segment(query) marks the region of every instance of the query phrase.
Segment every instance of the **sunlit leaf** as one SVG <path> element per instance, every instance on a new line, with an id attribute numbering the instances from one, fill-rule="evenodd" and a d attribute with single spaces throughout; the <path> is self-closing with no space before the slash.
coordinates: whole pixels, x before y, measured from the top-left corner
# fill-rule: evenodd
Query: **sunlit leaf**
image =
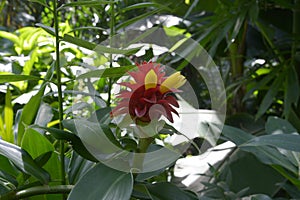
<path id="1" fill-rule="evenodd" d="M 44 95 L 45 86 L 42 86 L 37 94 L 32 97 L 31 98 L 28 103 L 24 106 L 21 116 L 20 121 L 18 125 L 18 136 L 17 138 L 18 144 L 22 144 L 21 143 L 25 130 L 25 125 L 29 125 L 33 122 L 38 111 L 40 106 L 42 96 Z"/>
<path id="2" fill-rule="evenodd" d="M 28 152 L 34 159 L 43 154 L 44 154 L 48 152 L 52 152 L 54 151 L 54 147 L 53 146 L 43 135 L 31 128 L 27 128 L 24 134 L 21 144 L 21 148 L 22 148 Z"/>
<path id="3" fill-rule="evenodd" d="M 11 101 L 12 101 L 11 97 L 11 93 L 9 87 L 7 88 L 7 92 L 5 96 L 5 102 L 4 113 L 4 117 L 5 131 L 2 136 L 1 134 L 2 139 L 3 139 L 8 142 L 13 143 L 14 143 L 14 137 L 12 129 L 13 127 L 13 117 L 14 117 L 12 104 Z"/>
<path id="4" fill-rule="evenodd" d="M 22 75 L 6 74 L 0 74 L 0 83 L 17 82 L 17 81 L 34 80 L 41 80 L 41 78 L 39 77 L 27 75 Z"/>

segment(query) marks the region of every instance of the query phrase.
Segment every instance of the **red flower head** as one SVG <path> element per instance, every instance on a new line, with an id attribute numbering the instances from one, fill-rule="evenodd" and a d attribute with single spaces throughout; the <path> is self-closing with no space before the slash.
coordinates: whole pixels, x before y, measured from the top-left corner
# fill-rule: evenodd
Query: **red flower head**
<path id="1" fill-rule="evenodd" d="M 179 92 L 178 88 L 182 86 L 186 81 L 185 77 L 180 74 L 180 72 L 177 72 L 168 77 L 165 77 L 164 67 L 158 64 L 150 62 L 143 62 L 141 65 L 137 64 L 138 70 L 127 73 L 134 79 L 129 82 L 123 82 L 119 84 L 126 87 L 130 90 L 126 90 L 119 92 L 118 97 L 122 99 L 117 106 L 111 111 L 111 116 L 116 116 L 122 114 L 129 114 L 136 121 L 149 122 L 153 119 L 159 119 L 162 115 L 166 117 L 170 122 L 173 122 L 172 112 L 178 115 L 178 114 L 174 107 L 179 107 L 177 100 L 174 96 L 174 92 Z"/>

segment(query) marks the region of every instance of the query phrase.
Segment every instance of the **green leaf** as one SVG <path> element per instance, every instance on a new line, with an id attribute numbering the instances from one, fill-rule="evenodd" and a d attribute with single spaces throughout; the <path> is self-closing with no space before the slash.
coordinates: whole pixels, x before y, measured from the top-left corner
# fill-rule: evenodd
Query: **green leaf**
<path id="1" fill-rule="evenodd" d="M 256 137 L 254 137 L 254 136 L 248 133 L 247 133 L 240 129 L 228 126 L 224 126 L 222 133 L 226 138 L 238 145 L 240 149 L 244 151 L 249 152 L 256 156 L 262 163 L 270 165 L 279 165 L 293 172 L 297 173 L 297 169 L 286 156 L 282 155 L 277 149 L 269 146 L 245 146 L 242 144 L 246 143 Z"/>
<path id="2" fill-rule="evenodd" d="M 266 133 L 269 134 L 284 134 L 297 133 L 297 131 L 287 120 L 279 118 L 280 117 L 272 117 L 272 116 L 268 118 L 266 123 L 265 125 Z"/>
<path id="3" fill-rule="evenodd" d="M 38 48 L 36 48 L 32 50 L 30 54 L 30 59 L 27 61 L 26 62 L 23 68 L 23 73 L 24 75 L 28 75 L 30 74 L 35 62 L 36 62 L 36 60 L 38 57 Z"/>
<path id="4" fill-rule="evenodd" d="M 225 125 L 223 128 L 222 133 L 223 135 L 231 141 L 238 145 L 242 144 L 255 137 L 247 133 L 240 129 L 233 127 Z"/>
<path id="5" fill-rule="evenodd" d="M 38 93 L 31 98 L 28 103 L 24 106 L 21 116 L 18 126 L 18 134 L 17 141 L 20 145 L 25 131 L 25 125 L 29 125 L 33 122 L 36 115 L 39 109 L 42 97 L 44 93 L 45 87 L 45 85 L 42 85 Z"/>
<path id="6" fill-rule="evenodd" d="M 85 147 L 79 137 L 76 135 L 67 131 L 62 130 L 55 128 L 50 128 L 38 126 L 35 125 L 30 127 L 35 128 L 36 128 L 45 130 L 52 134 L 53 136 L 54 137 L 59 140 L 65 140 L 70 142 L 74 150 L 80 155 L 89 160 L 96 162 L 98 161 L 97 159 L 93 157 Z M 68 126 L 66 126 L 64 127 L 68 128 Z M 65 125 L 65 123 L 63 124 Z"/>
<path id="7" fill-rule="evenodd" d="M 50 179 L 50 176 L 44 169 L 37 165 L 30 155 L 24 150 L 20 148 L 20 147 L 4 141 L 0 139 L 0 154 L 6 157 L 12 162 L 21 170 L 24 172 L 33 176 L 43 183 L 48 183 Z"/>
<path id="8" fill-rule="evenodd" d="M 53 28 L 40 23 L 37 23 L 36 26 L 40 27 L 45 30 L 45 31 L 51 35 L 55 36 L 55 29 Z"/>
<path id="9" fill-rule="evenodd" d="M 48 5 L 46 1 L 47 0 L 28 0 L 31 2 L 37 3 L 50 9 L 51 10 L 52 10 Z"/>
<path id="10" fill-rule="evenodd" d="M 266 135 L 254 138 L 241 146 L 241 147 L 246 146 L 264 146 L 266 145 L 284 149 L 294 151 L 300 152 L 300 135 L 286 134 L 276 134 L 274 135 Z"/>
<path id="11" fill-rule="evenodd" d="M 139 3 L 131 5 L 122 9 L 122 12 L 125 12 L 136 9 L 145 8 L 154 7 L 164 9 L 169 11 L 173 11 L 168 7 L 167 7 L 162 4 L 160 4 L 152 2 L 142 2 L 144 3 Z"/>
<path id="12" fill-rule="evenodd" d="M 146 186 L 149 191 L 152 198 L 154 199 L 161 200 L 159 199 L 168 200 L 173 200 L 177 199 L 184 200 L 196 200 L 198 199 L 197 196 L 190 193 L 184 191 L 174 185 L 170 183 L 164 182 L 160 182 L 162 183 L 158 183 L 150 185 L 146 185 Z"/>
<path id="13" fill-rule="evenodd" d="M 288 116 L 292 107 L 292 105 L 297 103 L 298 102 L 300 93 L 299 82 L 296 70 L 295 70 L 294 66 L 289 66 L 287 70 L 286 81 L 285 85 L 284 104 L 284 115 L 287 116 Z"/>
<path id="14" fill-rule="evenodd" d="M 5 104 L 4 111 L 4 115 L 5 133 L 4 131 L 3 135 L 0 135 L 2 138 L 4 140 L 11 143 L 14 143 L 14 137 L 12 127 L 13 129 L 13 117 L 14 117 L 12 104 L 11 101 L 12 101 L 11 97 L 11 93 L 9 87 L 7 88 L 7 92 L 5 96 Z"/>
<path id="15" fill-rule="evenodd" d="M 85 159 L 77 154 L 77 153 L 73 151 L 72 154 L 69 164 L 68 169 L 68 173 L 69 183 L 72 184 L 76 184 L 81 177 L 90 169 L 95 165 L 95 163 Z"/>
<path id="16" fill-rule="evenodd" d="M 54 148 L 52 144 L 42 135 L 38 132 L 31 128 L 27 128 L 24 134 L 21 144 L 21 148 L 22 148 L 28 152 L 34 159 L 45 153 L 54 151 Z"/>
<path id="17" fill-rule="evenodd" d="M 100 78 L 117 78 L 122 76 L 128 72 L 136 67 L 135 65 L 131 65 L 129 66 L 117 67 L 111 68 L 101 69 L 90 71 L 86 73 L 80 75 L 75 79 L 93 78 L 93 77 Z"/>
<path id="18" fill-rule="evenodd" d="M 283 80 L 284 76 L 279 76 L 273 83 L 269 88 L 268 92 L 267 93 L 264 97 L 261 103 L 257 113 L 256 115 L 256 119 L 262 116 L 267 110 L 274 101 L 274 99 L 276 96 L 279 90 Z"/>
<path id="19" fill-rule="evenodd" d="M 129 26 L 129 25 L 134 23 L 145 18 L 146 18 L 159 12 L 163 9 L 159 8 L 154 10 L 153 10 L 137 16 L 126 21 L 117 25 L 116 29 L 118 30 L 119 29 Z"/>
<path id="20" fill-rule="evenodd" d="M 66 33 L 63 37 L 63 40 L 67 42 L 69 42 L 73 44 L 77 45 L 81 47 L 83 47 L 90 50 L 94 50 L 97 45 L 97 44 L 83 40 L 72 36 L 67 34 Z"/>
<path id="21" fill-rule="evenodd" d="M 125 49 L 121 49 L 117 48 L 109 47 L 97 44 L 90 42 L 74 37 L 67 34 L 65 34 L 62 39 L 67 42 L 69 42 L 71 43 L 87 49 L 92 50 L 99 53 L 104 54 L 102 53 L 117 54 L 130 55 L 135 53 L 139 51 L 141 49 L 139 48 Z"/>
<path id="22" fill-rule="evenodd" d="M 15 35 L 15 34 L 8 32 L 4 31 L 0 31 L 0 37 L 7 39 L 11 41 L 15 44 L 19 45 L 19 40 L 18 36 Z"/>
<path id="23" fill-rule="evenodd" d="M 41 80 L 41 78 L 39 77 L 26 75 L 22 75 L 8 74 L 0 74 L 0 83 L 15 82 L 19 81 L 32 80 Z"/>
<path id="24" fill-rule="evenodd" d="M 56 10 L 58 10 L 58 11 L 64 8 L 70 7 L 81 6 L 86 6 L 91 7 L 98 6 L 102 4 L 111 4 L 115 2 L 113 1 L 109 1 L 99 0 L 96 0 L 92 1 L 78 1 L 64 4 Z"/>
<path id="25" fill-rule="evenodd" d="M 105 200 L 114 200 L 116 199 L 129 200 L 132 192 L 133 186 L 133 179 L 131 174 L 115 170 L 104 165 L 99 163 L 85 174 L 78 182 L 73 189 L 69 195 L 68 200 L 94 200 L 98 199 Z"/>

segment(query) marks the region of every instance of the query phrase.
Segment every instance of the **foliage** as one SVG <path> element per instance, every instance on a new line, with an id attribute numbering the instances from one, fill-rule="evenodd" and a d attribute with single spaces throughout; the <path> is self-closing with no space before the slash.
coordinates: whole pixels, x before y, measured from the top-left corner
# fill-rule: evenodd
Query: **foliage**
<path id="1" fill-rule="evenodd" d="M 102 0 L 80 1 L 33 0 L 27 1 L 13 1 L 1 0 L 0 11 L 4 14 L 0 18 L 0 139 L 0 199 L 137 199 L 237 199 L 241 198 L 260 199 L 299 199 L 300 183 L 299 179 L 300 159 L 299 90 L 300 60 L 300 0 L 266 0 L 262 1 L 226 0 L 147 1 L 142 0 L 124 1 Z M 157 61 L 167 64 L 175 70 L 181 71 L 191 85 L 198 102 L 197 108 L 209 109 L 213 106 L 208 88 L 203 77 L 199 76 L 188 61 L 169 52 L 155 55 L 154 47 L 149 47 L 141 56 L 140 47 L 120 48 L 110 39 L 119 33 L 133 29 L 140 30 L 155 27 L 162 27 L 165 33 L 176 40 L 178 35 L 195 40 L 209 52 L 220 70 L 226 89 L 228 103 L 226 121 L 219 143 L 231 140 L 236 146 L 220 165 L 211 167 L 204 189 L 195 193 L 172 182 L 172 174 L 175 162 L 149 172 L 137 173 L 133 170 L 126 172 L 108 167 L 105 162 L 101 162 L 97 153 L 107 143 L 111 143 L 125 152 L 149 152 L 162 148 L 165 137 L 180 133 L 172 125 L 164 125 L 157 137 L 147 140 L 134 137 L 130 131 L 124 133 L 111 118 L 110 111 L 118 102 L 113 92 L 115 85 L 123 74 L 133 69 L 136 62 L 148 61 L 155 57 Z M 173 49 L 185 46 L 183 40 L 174 45 Z M 191 57 L 200 52 L 191 52 L 187 46 L 186 51 Z M 207 126 L 213 129 L 221 125 L 212 123 Z M 78 113 L 87 119 L 76 119 Z M 178 19 L 176 23 L 167 19 Z M 77 88 L 86 88 L 83 92 Z M 144 36 L 151 34 L 150 30 Z M 154 130 L 145 128 L 149 132 Z M 78 71 L 84 72 L 78 75 Z"/>

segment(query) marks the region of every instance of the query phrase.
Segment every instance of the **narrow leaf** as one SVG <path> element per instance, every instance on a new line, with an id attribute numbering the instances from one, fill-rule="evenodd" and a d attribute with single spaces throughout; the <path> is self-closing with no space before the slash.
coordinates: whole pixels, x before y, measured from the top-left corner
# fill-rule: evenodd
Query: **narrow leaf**
<path id="1" fill-rule="evenodd" d="M 19 45 L 19 40 L 18 36 L 15 35 L 15 34 L 8 32 L 4 31 L 0 31 L 0 37 L 7 39 L 11 41 L 15 44 Z"/>
<path id="2" fill-rule="evenodd" d="M 160 4 L 152 2 L 142 2 L 144 3 L 139 3 L 131 5 L 122 9 L 122 12 L 125 12 L 136 9 L 145 8 L 153 7 L 160 8 L 170 11 L 172 11 L 171 9 L 167 7 L 162 4 Z"/>
<path id="3" fill-rule="evenodd" d="M 36 26 L 40 27 L 46 31 L 48 33 L 54 36 L 55 36 L 55 29 L 51 27 L 45 25 L 41 23 L 37 23 Z"/>
<path id="4" fill-rule="evenodd" d="M 295 69 L 293 66 L 289 66 L 287 70 L 285 87 L 284 102 L 284 115 L 287 116 L 288 116 L 292 107 L 292 105 L 297 103 L 298 102 L 300 93 L 299 82 L 296 70 Z"/>
<path id="5" fill-rule="evenodd" d="M 241 146 L 264 146 L 266 145 L 284 149 L 294 151 L 300 152 L 300 135 L 288 134 L 276 134 L 274 135 L 266 135 L 254 138 Z"/>
<path id="6" fill-rule="evenodd" d="M 77 77 L 77 79 L 92 78 L 92 77 L 101 78 L 117 78 L 123 76 L 127 72 L 131 70 L 136 67 L 134 65 L 130 65 L 130 66 L 117 67 L 113 68 L 101 69 L 87 72 L 87 73 L 82 74 Z"/>
<path id="7" fill-rule="evenodd" d="M 0 83 L 17 82 L 17 81 L 34 80 L 41 80 L 41 78 L 39 77 L 26 75 L 22 75 L 8 74 L 1 74 L 0 77 Z"/>
<path id="8" fill-rule="evenodd" d="M 269 89 L 267 93 L 264 97 L 261 104 L 260 105 L 259 109 L 256 115 L 256 119 L 262 116 L 267 110 L 274 101 L 274 99 L 276 96 L 279 90 L 281 85 L 282 85 L 283 77 L 285 76 L 279 76 L 273 83 L 269 88 Z"/>
<path id="9" fill-rule="evenodd" d="M 115 2 L 111 1 L 97 0 L 96 0 L 92 1 L 78 1 L 64 4 L 60 7 L 57 9 L 60 10 L 64 8 L 70 7 L 83 6 L 87 6 L 92 7 L 103 4 L 110 4 Z"/>
<path id="10" fill-rule="evenodd" d="M 9 87 L 7 88 L 7 92 L 5 96 L 5 100 L 4 117 L 4 123 L 6 127 L 5 129 L 5 133 L 6 134 L 2 135 L 2 139 L 8 142 L 13 143 L 14 141 L 14 137 L 12 127 L 13 129 L 13 109 L 11 101 L 11 93 Z"/>
<path id="11" fill-rule="evenodd" d="M 50 179 L 50 175 L 42 168 L 38 166 L 29 154 L 24 150 L 17 146 L 7 142 L 0 140 L 0 154 L 6 157 L 18 167 L 22 171 L 35 177 L 40 181 L 43 183 L 47 183 Z"/>
<path id="12" fill-rule="evenodd" d="M 28 0 L 31 2 L 37 3 L 50 9 L 51 11 L 51 9 L 48 5 L 46 1 L 47 0 Z"/>
<path id="13" fill-rule="evenodd" d="M 145 12 L 145 13 L 133 18 L 126 21 L 120 24 L 118 24 L 116 28 L 118 29 L 122 29 L 121 28 L 129 26 L 130 24 L 134 24 L 133 23 L 148 17 L 157 13 L 161 11 L 162 9 L 160 8 L 158 9 L 156 9 L 149 12 Z"/>

